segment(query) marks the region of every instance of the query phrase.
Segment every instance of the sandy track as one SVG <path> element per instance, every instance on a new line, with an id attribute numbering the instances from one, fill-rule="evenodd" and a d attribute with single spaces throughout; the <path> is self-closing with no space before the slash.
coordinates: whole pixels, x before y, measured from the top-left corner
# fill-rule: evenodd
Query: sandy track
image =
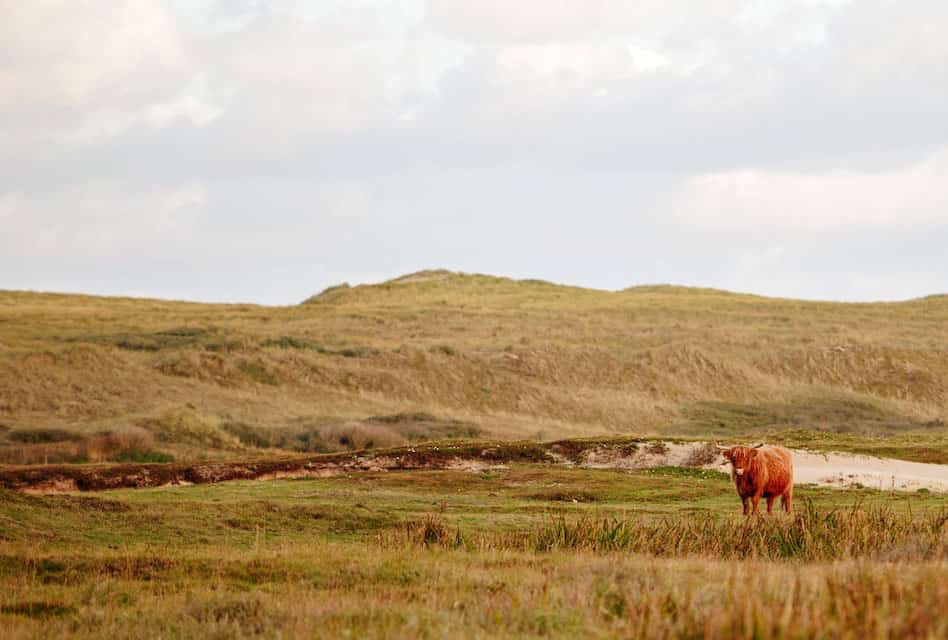
<path id="1" fill-rule="evenodd" d="M 939 492 L 948 492 L 948 465 L 922 463 L 839 452 L 822 453 L 792 448 L 795 484 L 812 484 L 847 489 L 864 487 L 883 490 L 912 491 L 923 489 Z M 613 448 L 604 447 L 587 451 L 579 466 L 595 468 L 617 468 L 638 469 L 659 466 L 692 466 L 701 461 L 702 453 L 709 447 L 709 443 L 678 443 L 664 442 L 645 445 L 630 455 L 616 456 Z M 729 472 L 728 465 L 719 458 L 714 462 L 699 465 L 705 469 Z"/>
<path id="2" fill-rule="evenodd" d="M 865 487 L 883 490 L 914 491 L 921 489 L 948 493 L 948 465 L 930 464 L 841 453 L 817 453 L 793 449 L 795 484 L 809 483 L 842 488 Z"/>

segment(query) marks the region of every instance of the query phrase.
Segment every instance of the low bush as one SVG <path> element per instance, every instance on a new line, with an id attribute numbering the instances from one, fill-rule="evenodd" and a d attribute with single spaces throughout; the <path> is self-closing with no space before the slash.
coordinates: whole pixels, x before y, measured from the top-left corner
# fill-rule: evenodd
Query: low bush
<path id="1" fill-rule="evenodd" d="M 270 448 L 309 453 L 323 453 L 400 446 L 408 443 L 450 439 L 475 438 L 481 435 L 481 428 L 473 423 L 451 419 L 442 419 L 427 413 L 401 413 L 341 422 L 328 422 L 320 419 L 317 424 L 305 423 L 270 427 L 253 425 L 235 421 L 222 423 L 219 429 L 238 440 L 244 446 L 265 449 Z"/>
<path id="2" fill-rule="evenodd" d="M 268 339 L 262 342 L 261 346 L 266 348 L 269 347 L 284 349 L 311 350 L 321 353 L 331 353 L 331 351 L 308 339 L 291 336 L 280 336 L 282 337 Z"/>
<path id="3" fill-rule="evenodd" d="M 269 368 L 261 361 L 243 360 L 237 364 L 238 369 L 255 382 L 266 385 L 273 386 L 279 385 L 279 380 Z"/>
<path id="4" fill-rule="evenodd" d="M 467 546 L 464 537 L 461 532 L 460 528 L 451 529 L 439 516 L 429 516 L 420 521 L 411 521 L 403 524 L 395 529 L 395 534 L 401 542 L 416 546 L 448 548 L 453 549 L 463 548 Z M 385 539 L 385 535 L 381 534 L 380 540 Z"/>
<path id="5" fill-rule="evenodd" d="M 282 336 L 261 341 L 261 347 L 302 350 L 309 350 L 326 355 L 336 355 L 349 358 L 365 358 L 375 356 L 382 352 L 378 349 L 373 347 L 363 346 L 346 347 L 339 349 L 332 349 L 324 347 L 310 339 L 291 336 Z"/>
<path id="6" fill-rule="evenodd" d="M 112 460 L 118 462 L 141 463 L 169 463 L 174 461 L 174 456 L 170 454 L 156 451 L 146 451 L 135 449 L 129 449 L 118 453 Z"/>
<path id="7" fill-rule="evenodd" d="M 49 464 L 99 462 L 171 462 L 174 456 L 154 450 L 154 436 L 148 430 L 134 425 L 115 431 L 102 431 L 90 436 L 75 432 L 67 432 L 63 430 L 52 430 L 65 432 L 50 439 L 46 436 L 17 441 L 17 446 L 8 445 L 0 447 L 0 462 L 10 464 Z"/>
<path id="8" fill-rule="evenodd" d="M 7 439 L 13 442 L 28 444 L 71 442 L 77 442 L 82 440 L 83 436 L 76 432 L 58 428 L 35 428 L 31 429 L 17 429 L 8 433 Z"/>
<path id="9" fill-rule="evenodd" d="M 23 616 L 40 620 L 48 618 L 64 616 L 75 613 L 75 608 L 61 603 L 37 601 L 30 601 L 11 604 L 0 605 L 0 613 L 11 615 Z"/>
<path id="10" fill-rule="evenodd" d="M 449 356 L 454 356 L 458 355 L 458 351 L 455 347 L 448 345 L 443 344 L 430 347 L 429 352 L 436 354 L 441 354 Z"/>
<path id="11" fill-rule="evenodd" d="M 176 443 L 218 449 L 229 449 L 240 448 L 241 444 L 239 439 L 222 428 L 220 421 L 213 417 L 203 416 L 191 411 L 179 411 L 165 414 L 161 417 L 143 420 L 138 425 L 152 434 L 161 442 Z"/>
<path id="12" fill-rule="evenodd" d="M 700 467 L 711 464 L 722 459 L 720 452 L 714 444 L 710 443 L 705 443 L 692 451 L 683 463 L 687 467 Z"/>

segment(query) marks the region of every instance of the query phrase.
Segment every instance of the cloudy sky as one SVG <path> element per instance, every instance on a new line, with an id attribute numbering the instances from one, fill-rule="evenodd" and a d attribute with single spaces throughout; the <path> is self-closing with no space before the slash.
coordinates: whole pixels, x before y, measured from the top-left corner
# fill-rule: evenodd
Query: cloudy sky
<path id="1" fill-rule="evenodd" d="M 615 289 L 635 284 L 672 282 L 794 297 L 855 300 L 902 299 L 948 290 L 948 3 L 939 0 L 313 0 L 0 0 L 0 288 L 140 295 L 195 300 L 294 303 L 330 284 L 373 282 L 424 268 L 442 267 Z"/>

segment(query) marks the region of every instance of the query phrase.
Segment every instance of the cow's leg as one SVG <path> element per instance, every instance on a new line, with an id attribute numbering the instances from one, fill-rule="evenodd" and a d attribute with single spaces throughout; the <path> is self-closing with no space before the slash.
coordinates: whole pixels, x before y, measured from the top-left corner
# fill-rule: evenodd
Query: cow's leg
<path id="1" fill-rule="evenodd" d="M 752 514 L 758 514 L 758 505 L 762 494 L 755 494 L 752 498 Z"/>
<path id="2" fill-rule="evenodd" d="M 772 510 L 774 501 L 775 500 L 775 496 L 769 495 L 766 497 L 767 507 L 767 512 L 768 514 L 772 514 Z"/>
<path id="3" fill-rule="evenodd" d="M 782 498 L 784 509 L 786 513 L 791 513 L 792 489 L 790 486 L 783 495 Z"/>
<path id="4" fill-rule="evenodd" d="M 743 515 L 748 515 L 749 511 L 749 497 L 742 497 L 743 511 Z"/>

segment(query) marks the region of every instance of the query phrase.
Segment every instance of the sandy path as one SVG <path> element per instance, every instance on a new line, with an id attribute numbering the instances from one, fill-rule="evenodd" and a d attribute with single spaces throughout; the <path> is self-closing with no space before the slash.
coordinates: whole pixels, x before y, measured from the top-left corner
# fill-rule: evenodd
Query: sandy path
<path id="1" fill-rule="evenodd" d="M 914 491 L 922 488 L 934 491 L 948 492 L 948 465 L 929 464 L 843 453 L 817 453 L 801 450 L 793 450 L 795 484 L 809 483 L 844 488 L 850 488 L 861 485 L 870 488 L 884 490 Z"/>
<path id="2" fill-rule="evenodd" d="M 820 453 L 794 448 L 793 453 L 795 484 L 812 484 L 847 489 L 861 486 L 874 489 L 905 491 L 915 491 L 922 488 L 939 492 L 948 492 L 948 465 L 919 463 L 900 460 L 837 452 Z M 712 445 L 704 442 L 683 443 L 663 442 L 640 447 L 631 454 L 621 453 L 610 447 L 596 448 L 586 453 L 580 465 L 591 468 L 612 468 L 639 469 L 660 466 L 693 466 L 696 459 L 701 459 L 700 453 Z M 719 456 L 716 461 L 701 465 L 706 469 L 730 473 L 729 465 Z"/>

